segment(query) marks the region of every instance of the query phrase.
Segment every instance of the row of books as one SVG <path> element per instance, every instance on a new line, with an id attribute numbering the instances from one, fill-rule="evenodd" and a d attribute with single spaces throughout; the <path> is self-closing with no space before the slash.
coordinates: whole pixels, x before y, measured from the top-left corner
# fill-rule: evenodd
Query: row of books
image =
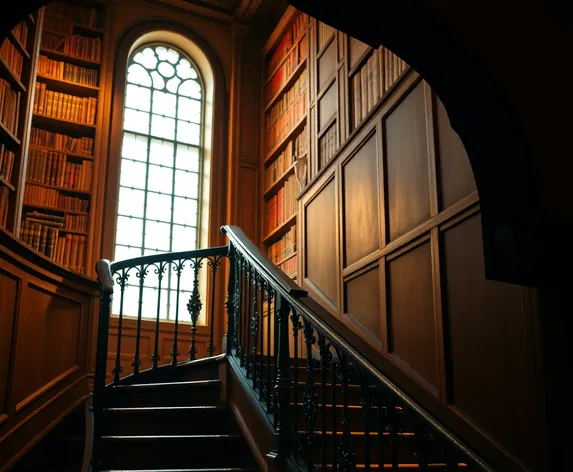
<path id="1" fill-rule="evenodd" d="M 305 126 L 303 130 L 294 139 L 290 141 L 285 150 L 278 155 L 272 162 L 264 172 L 264 189 L 268 188 L 276 182 L 294 163 L 297 157 L 299 157 L 305 154 L 308 148 L 307 127 Z"/>
<path id="2" fill-rule="evenodd" d="M 5 186 L 0 184 L 0 226 L 6 227 L 8 213 L 9 197 L 10 189 Z"/>
<path id="3" fill-rule="evenodd" d="M 40 205 L 38 206 L 48 207 L 55 210 L 63 211 L 88 212 L 89 201 L 86 199 L 65 195 L 54 189 L 39 186 L 31 184 L 27 184 L 25 187 L 24 196 L 24 204 L 35 206 Z"/>
<path id="4" fill-rule="evenodd" d="M 85 270 L 85 256 L 86 236 L 71 234 L 61 234 L 58 228 L 53 226 L 50 220 L 41 220 L 42 222 L 31 221 L 27 218 L 23 220 L 20 232 L 20 238 L 26 244 L 70 270 L 83 273 Z"/>
<path id="5" fill-rule="evenodd" d="M 385 48 L 381 47 L 373 52 L 367 61 L 356 73 L 352 79 L 353 109 L 353 124 L 355 128 L 362 121 L 388 89 L 395 83 L 407 68 L 407 64 L 397 56 Z"/>
<path id="6" fill-rule="evenodd" d="M 280 101 L 270 109 L 265 118 L 265 134 L 266 150 L 270 151 L 291 132 L 292 128 L 306 115 L 308 103 L 307 72 L 305 69 L 301 76 L 289 90 L 285 93 Z"/>
<path id="7" fill-rule="evenodd" d="M 51 17 L 63 19 L 76 24 L 98 29 L 103 28 L 104 18 L 104 11 L 94 8 L 90 8 L 72 5 L 59 2 L 61 3 L 52 3 L 47 8 L 47 18 Z M 44 22 L 47 21 L 45 17 Z"/>
<path id="8" fill-rule="evenodd" d="M 291 175 L 286 181 L 283 187 L 274 195 L 269 200 L 266 204 L 266 230 L 268 234 L 273 231 L 281 225 L 296 213 L 296 197 L 298 196 L 299 188 L 298 183 L 294 175 Z"/>
<path id="9" fill-rule="evenodd" d="M 29 31 L 27 23 L 23 21 L 19 23 L 12 29 L 12 33 L 23 46 L 26 47 L 28 39 L 28 31 Z"/>
<path id="10" fill-rule="evenodd" d="M 96 62 L 101 61 L 102 47 L 102 42 L 101 38 L 95 38 L 78 35 L 63 36 L 44 31 L 42 34 L 42 48 L 45 48 L 72 56 Z"/>
<path id="11" fill-rule="evenodd" d="M 278 264 L 282 261 L 296 252 L 296 225 L 293 225 L 285 235 L 280 240 L 268 246 L 267 252 L 268 256 L 274 264 Z"/>
<path id="12" fill-rule="evenodd" d="M 13 74 L 19 81 L 21 78 L 24 59 L 22 55 L 16 48 L 12 42 L 7 38 L 3 42 L 0 48 L 0 57 Z"/>
<path id="13" fill-rule="evenodd" d="M 290 277 L 292 277 L 296 276 L 297 272 L 297 260 L 298 256 L 296 255 L 280 264 L 279 268 L 284 272 Z"/>
<path id="14" fill-rule="evenodd" d="M 296 19 L 290 29 L 286 33 L 269 60 L 269 71 L 273 71 L 286 55 L 305 30 L 308 24 L 308 16 L 304 14 L 300 14 Z"/>
<path id="15" fill-rule="evenodd" d="M 320 139 L 319 146 L 319 169 L 323 169 L 334 156 L 336 152 L 337 148 L 337 131 L 336 122 L 331 125 L 331 126 Z"/>
<path id="16" fill-rule="evenodd" d="M 288 81 L 293 73 L 301 63 L 306 60 L 308 53 L 308 44 L 305 39 L 301 39 L 291 51 L 286 59 L 274 74 L 265 89 L 265 100 L 270 101 L 284 84 Z"/>
<path id="17" fill-rule="evenodd" d="M 29 211 L 24 214 L 24 218 L 32 222 L 39 222 L 41 223 L 49 221 L 50 225 L 63 231 L 82 232 L 87 232 L 88 217 L 81 215 L 67 215 L 61 216 L 35 210 L 33 211 Z"/>
<path id="18" fill-rule="evenodd" d="M 30 149 L 28 160 L 27 181 L 50 185 L 77 190 L 90 191 L 93 168 L 93 163 L 90 161 L 84 161 L 80 164 L 66 161 L 66 154 L 58 152 L 39 149 Z"/>
<path id="19" fill-rule="evenodd" d="M 44 55 L 40 55 L 38 61 L 38 74 L 41 76 L 51 77 L 57 79 L 71 81 L 80 84 L 94 86 L 98 86 L 99 74 L 97 70 L 82 67 L 61 61 L 51 59 Z"/>
<path id="20" fill-rule="evenodd" d="M 6 181 L 10 181 L 12 176 L 15 156 L 14 152 L 11 151 L 4 146 L 4 144 L 0 144 L 0 176 L 4 178 Z"/>
<path id="21" fill-rule="evenodd" d="M 45 83 L 36 82 L 35 86 L 36 92 L 34 98 L 33 112 L 45 116 L 62 119 L 84 124 L 94 124 L 97 105 L 97 99 L 93 97 L 79 97 L 47 89 Z"/>
<path id="22" fill-rule="evenodd" d="M 0 78 L 0 119 L 7 129 L 16 136 L 18 130 L 19 107 L 21 95 L 19 91 L 15 91 L 8 82 Z"/>
<path id="23" fill-rule="evenodd" d="M 334 29 L 333 27 L 319 21 L 318 26 L 318 47 L 319 51 L 323 49 L 326 44 L 332 36 Z"/>
<path id="24" fill-rule="evenodd" d="M 78 138 L 59 133 L 54 133 L 44 129 L 34 127 L 31 129 L 30 140 L 30 144 L 50 148 L 57 151 L 61 151 L 80 155 L 91 156 L 93 155 L 94 142 L 93 138 L 87 137 L 82 137 Z"/>

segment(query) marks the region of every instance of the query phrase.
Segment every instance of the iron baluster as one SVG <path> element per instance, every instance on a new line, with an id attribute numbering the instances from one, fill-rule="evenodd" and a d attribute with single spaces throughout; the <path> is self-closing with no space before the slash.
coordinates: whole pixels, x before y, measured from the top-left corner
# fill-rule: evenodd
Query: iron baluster
<path id="1" fill-rule="evenodd" d="M 337 459 L 336 455 L 337 447 L 337 400 L 336 396 L 337 380 L 337 365 L 333 358 L 331 361 L 331 398 L 332 412 L 331 416 L 332 424 L 332 468 L 333 472 L 336 472 L 337 468 Z"/>
<path id="2" fill-rule="evenodd" d="M 250 374 L 251 366 L 249 361 L 251 348 L 250 344 L 251 336 L 250 338 L 251 313 L 251 293 L 252 269 L 250 264 L 246 261 L 246 298 L 245 302 L 246 304 L 244 326 L 245 340 L 245 344 L 243 352 L 244 361 L 246 369 L 246 377 L 250 379 Z"/>
<path id="3" fill-rule="evenodd" d="M 279 332 L 279 299 L 280 295 L 275 291 L 275 304 L 273 316 L 274 316 L 274 378 L 278 378 L 278 366 Z M 278 414 L 276 389 L 274 395 L 273 419 L 275 430 L 278 425 Z"/>
<path id="4" fill-rule="evenodd" d="M 276 408 L 278 419 L 276 426 L 279 438 L 279 455 L 285 456 L 290 452 L 291 446 L 291 432 L 289 424 L 290 407 L 289 403 L 290 375 L 289 369 L 290 365 L 288 324 L 290 308 L 285 299 L 281 296 L 277 296 L 276 302 L 278 315 L 278 324 L 277 328 L 279 340 L 278 347 L 277 364 L 278 370 L 275 388 L 276 396 Z"/>
<path id="5" fill-rule="evenodd" d="M 398 416 L 396 408 L 396 404 L 395 406 L 389 397 L 387 400 L 386 412 L 387 416 L 387 429 L 389 434 L 390 454 L 392 463 L 391 464 L 393 472 L 398 472 L 399 468 L 399 464 L 398 435 L 399 428 L 398 423 Z"/>
<path id="6" fill-rule="evenodd" d="M 267 282 L 267 347 L 267 378 L 266 397 L 266 401 L 267 413 L 271 413 L 271 305 L 273 301 L 273 291 L 270 284 Z"/>
<path id="7" fill-rule="evenodd" d="M 118 328 L 116 357 L 115 366 L 112 373 L 114 377 L 113 381 L 114 385 L 119 383 L 120 374 L 124 368 L 121 365 L 121 345 L 122 333 L 123 315 L 124 297 L 127 281 L 129 277 L 129 270 L 122 269 L 121 275 L 117 276 L 116 280 L 120 287 L 120 310 L 118 318 Z"/>
<path id="8" fill-rule="evenodd" d="M 370 437 L 370 425 L 369 421 L 370 415 L 370 407 L 371 407 L 367 383 L 365 377 L 361 375 L 360 390 L 360 398 L 364 422 L 364 439 L 365 441 L 364 446 L 365 462 L 364 460 L 365 468 L 366 472 L 369 472 L 371 467 Z"/>
<path id="9" fill-rule="evenodd" d="M 158 367 L 159 355 L 159 330 L 160 320 L 161 298 L 161 291 L 163 275 L 166 266 L 160 262 L 159 267 L 155 266 L 155 273 L 158 277 L 158 293 L 157 310 L 155 330 L 155 334 L 154 353 L 152 357 L 152 367 L 155 371 Z"/>
<path id="10" fill-rule="evenodd" d="M 327 464 L 327 413 L 326 409 L 327 399 L 327 391 L 326 387 L 327 377 L 327 369 L 328 365 L 332 360 L 332 355 L 330 351 L 330 346 L 323 334 L 318 334 L 318 341 L 320 358 L 321 380 L 321 398 L 322 402 L 321 431 L 322 466 L 322 471 L 326 470 Z M 330 388 L 334 388 L 332 384 Z"/>
<path id="11" fill-rule="evenodd" d="M 193 288 L 187 308 L 191 318 L 191 342 L 189 350 L 189 360 L 195 360 L 197 351 L 196 344 L 197 321 L 202 307 L 202 303 L 199 292 L 198 285 L 199 285 L 198 276 L 199 270 L 202 266 L 202 258 L 196 258 L 191 261 L 191 266 L 194 271 Z"/>
<path id="12" fill-rule="evenodd" d="M 211 296 L 210 317 L 209 321 L 210 329 L 210 333 L 209 342 L 207 350 L 209 357 L 211 357 L 215 351 L 215 347 L 213 341 L 214 336 L 215 314 L 215 302 L 216 280 L 216 276 L 217 270 L 221 262 L 221 257 L 217 256 L 212 257 L 214 258 L 209 258 L 208 265 L 211 269 Z"/>
<path id="13" fill-rule="evenodd" d="M 345 355 L 339 350 L 337 350 L 337 357 L 339 358 L 340 368 L 339 378 L 343 400 L 342 425 L 342 439 L 337 451 L 337 456 L 338 469 L 342 472 L 353 472 L 356 468 L 356 457 L 351 440 L 348 405 L 348 388 L 349 366 Z"/>
<path id="14" fill-rule="evenodd" d="M 252 339 L 251 348 L 252 378 L 253 389 L 256 391 L 259 386 L 259 383 L 257 377 L 257 366 L 256 366 L 258 342 L 259 315 L 258 310 L 258 297 L 259 281 L 260 277 L 258 273 L 254 271 L 252 279 L 253 288 L 252 291 L 252 301 L 251 328 L 250 334 Z"/>
<path id="15" fill-rule="evenodd" d="M 140 349 L 141 327 L 142 318 L 143 302 L 143 290 L 145 277 L 147 273 L 147 267 L 141 266 L 139 270 L 136 275 L 139 279 L 139 301 L 136 334 L 136 339 L 135 354 L 134 358 L 132 362 L 133 372 L 134 376 L 138 374 L 141 363 L 140 356 Z"/>
<path id="16" fill-rule="evenodd" d="M 228 256 L 229 262 L 229 276 L 227 290 L 227 296 L 225 306 L 227 317 L 227 329 L 225 347 L 226 353 L 232 355 L 232 351 L 235 344 L 235 322 L 236 318 L 235 307 L 235 292 L 236 278 L 237 276 L 236 271 L 235 250 L 233 245 L 229 243 L 229 252 Z M 214 293 L 215 288 L 212 288 Z"/>
<path id="17" fill-rule="evenodd" d="M 264 371 L 264 311 L 265 289 L 265 284 L 264 280 L 262 276 L 260 276 L 259 283 L 259 295 L 260 305 L 259 309 L 260 327 L 259 332 L 260 336 L 259 343 L 259 380 L 259 401 L 263 401 L 265 392 Z"/>
<path id="18" fill-rule="evenodd" d="M 176 366 L 177 362 L 177 358 L 179 354 L 178 347 L 178 323 L 179 319 L 180 297 L 180 290 L 181 274 L 184 267 L 185 261 L 179 261 L 177 262 L 173 262 L 172 267 L 176 272 L 177 279 L 176 298 L 175 316 L 174 333 L 174 339 L 172 351 L 171 353 L 172 357 L 172 365 Z"/>
<path id="19" fill-rule="evenodd" d="M 309 321 L 304 319 L 304 334 L 306 349 L 306 381 L 305 390 L 303 398 L 303 409 L 305 417 L 305 429 L 303 441 L 303 454 L 308 470 L 314 470 L 313 459 L 314 455 L 315 423 L 318 408 L 317 401 L 316 386 L 314 380 L 314 375 L 312 351 L 312 347 L 316 342 L 316 338 L 314 335 L 314 329 Z"/>
<path id="20" fill-rule="evenodd" d="M 298 351 L 299 347 L 298 334 L 302 327 L 300 315 L 293 308 L 291 318 L 293 334 L 293 367 L 294 371 L 293 376 L 293 414 L 294 426 L 293 430 L 294 434 L 298 436 L 299 432 L 298 420 L 299 418 L 299 408 L 298 404 L 299 394 L 299 355 Z"/>
<path id="21" fill-rule="evenodd" d="M 243 258 L 237 253 L 236 263 L 237 265 L 237 271 L 234 303 L 235 321 L 235 355 L 240 361 L 242 358 L 242 305 L 242 291 L 244 274 L 243 276 Z"/>

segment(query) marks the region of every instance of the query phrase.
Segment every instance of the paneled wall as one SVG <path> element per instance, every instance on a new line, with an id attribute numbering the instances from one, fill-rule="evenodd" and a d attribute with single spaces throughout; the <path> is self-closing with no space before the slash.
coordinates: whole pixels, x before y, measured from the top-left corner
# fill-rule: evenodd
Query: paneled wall
<path id="1" fill-rule="evenodd" d="M 71 276 L 67 271 L 22 245 L 8 233 L 0 229 L 0 467 L 1 471 L 8 470 L 11 464 L 37 439 L 70 411 L 88 397 L 88 379 L 93 361 L 89 341 L 93 330 L 97 305 L 97 287 L 94 281 L 81 276 Z"/>
<path id="2" fill-rule="evenodd" d="M 541 415 L 534 344 L 532 290 L 519 286 L 489 281 L 485 278 L 479 200 L 467 155 L 438 98 L 417 74 L 411 70 L 375 112 L 343 141 L 334 159 L 302 194 L 299 204 L 302 263 L 299 270 L 300 283 L 324 306 L 377 349 L 395 379 L 420 401 L 481 452 L 500 463 L 537 468 L 541 462 L 539 427 Z"/>

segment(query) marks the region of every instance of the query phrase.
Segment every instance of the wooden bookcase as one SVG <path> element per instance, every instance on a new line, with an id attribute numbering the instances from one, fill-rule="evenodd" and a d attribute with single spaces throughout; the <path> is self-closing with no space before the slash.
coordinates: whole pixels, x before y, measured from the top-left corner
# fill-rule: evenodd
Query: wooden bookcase
<path id="1" fill-rule="evenodd" d="M 273 262 L 295 278 L 297 271 L 297 240 L 302 240 L 302 235 L 297 234 L 297 201 L 327 169 L 335 161 L 341 147 L 350 141 L 388 98 L 409 69 L 405 62 L 383 47 L 375 49 L 301 13 L 289 6 L 264 48 L 263 97 L 262 175 L 263 187 L 262 212 L 264 216 L 262 240 L 264 248 Z M 301 78 L 305 80 L 304 93 L 292 92 Z M 307 170 L 299 173 L 300 183 L 295 179 L 296 166 Z"/>
<path id="2" fill-rule="evenodd" d="M 0 51 L 0 227 L 14 233 L 18 223 L 18 198 L 21 191 L 21 180 L 27 153 L 27 142 L 30 120 L 29 106 L 33 90 L 40 24 L 41 19 L 36 15 L 30 15 L 16 26 L 2 43 Z"/>
<path id="3" fill-rule="evenodd" d="M 90 223 L 93 205 L 92 191 L 95 180 L 97 129 L 96 123 L 103 53 L 105 5 L 97 3 L 81 7 L 55 2 L 40 11 L 43 17 L 36 74 L 33 86 L 35 90 L 34 99 L 30 106 L 32 117 L 29 139 L 29 147 L 20 212 L 19 238 L 25 243 L 67 269 L 85 274 L 89 267 L 88 248 L 93 238 Z"/>
<path id="4" fill-rule="evenodd" d="M 296 12 L 291 8 L 265 47 L 265 64 L 263 74 L 263 138 L 262 142 L 263 194 L 263 232 L 262 239 L 264 247 L 272 261 L 292 277 L 296 277 L 297 267 L 296 234 L 297 210 L 296 201 L 300 188 L 296 175 L 296 162 L 308 158 L 308 98 L 309 94 L 308 77 L 308 16 Z"/>

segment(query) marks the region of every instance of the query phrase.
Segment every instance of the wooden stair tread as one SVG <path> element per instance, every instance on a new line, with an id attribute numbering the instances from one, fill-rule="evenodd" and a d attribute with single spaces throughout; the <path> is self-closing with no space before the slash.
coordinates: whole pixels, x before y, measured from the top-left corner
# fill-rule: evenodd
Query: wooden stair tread
<path id="1" fill-rule="evenodd" d="M 140 412 L 150 412 L 173 411 L 194 411 L 217 410 L 224 410 L 227 408 L 222 405 L 198 405 L 194 406 L 158 406 L 136 407 L 113 407 L 103 408 L 104 412 L 131 412 L 135 413 Z"/>
<path id="2" fill-rule="evenodd" d="M 245 468 L 208 468 L 186 469 L 167 469 L 161 468 L 163 469 L 113 469 L 103 470 L 100 472 L 255 472 L 255 469 Z"/>
<path id="3" fill-rule="evenodd" d="M 223 438 L 228 439 L 232 439 L 241 438 L 241 435 L 235 434 L 192 434 L 190 435 L 122 435 L 102 436 L 102 439 L 107 440 L 119 440 L 123 441 L 128 440 L 168 440 L 191 439 L 219 439 Z"/>
<path id="4" fill-rule="evenodd" d="M 149 389 L 171 387 L 190 387 L 213 386 L 218 386 L 221 382 L 218 380 L 196 380 L 192 381 L 168 382 L 153 383 L 139 384 L 134 384 L 114 385 L 113 389 L 125 390 L 140 389 Z"/>

